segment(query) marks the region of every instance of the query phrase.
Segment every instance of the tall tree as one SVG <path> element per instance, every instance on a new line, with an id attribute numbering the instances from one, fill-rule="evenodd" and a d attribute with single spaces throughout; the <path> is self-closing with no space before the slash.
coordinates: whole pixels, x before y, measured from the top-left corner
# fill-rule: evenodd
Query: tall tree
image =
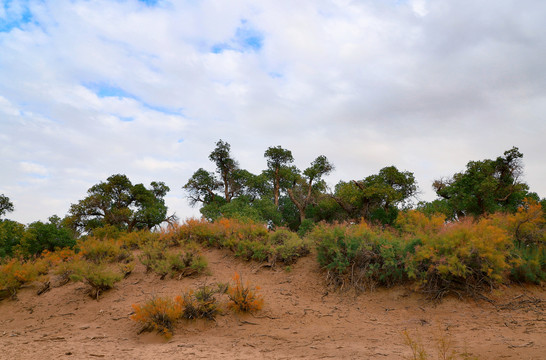
<path id="1" fill-rule="evenodd" d="M 305 210 L 308 205 L 312 203 L 318 193 L 322 191 L 326 188 L 326 184 L 322 179 L 322 177 L 328 175 L 334 168 L 333 164 L 331 164 L 325 156 L 321 155 L 316 158 L 311 164 L 311 166 L 304 170 L 302 174 L 293 173 L 294 180 L 293 181 L 292 187 L 287 189 L 289 197 L 298 210 L 301 222 L 305 221 Z"/>
<path id="2" fill-rule="evenodd" d="M 513 212 L 517 210 L 528 193 L 528 186 L 520 180 L 523 169 L 522 160 L 523 154 L 519 152 L 517 146 L 504 152 L 504 156 L 500 156 L 495 159 L 487 159 L 480 161 L 470 161 L 467 165 L 465 171 L 454 174 L 451 178 L 435 180 L 432 186 L 439 197 L 446 201 L 454 217 L 460 217 L 468 215 L 477 216 L 503 210 Z"/>
<path id="3" fill-rule="evenodd" d="M 414 197 L 417 191 L 417 187 L 413 173 L 405 171 L 401 172 L 394 166 L 390 166 L 381 169 L 378 174 L 369 176 L 364 179 L 359 181 L 341 182 L 336 185 L 335 192 L 332 197 L 344 210 L 348 214 L 350 218 L 356 219 L 363 217 L 368 220 L 377 220 L 383 223 L 392 223 L 394 220 L 398 211 L 398 207 L 402 206 L 413 197 Z"/>
<path id="4" fill-rule="evenodd" d="M 209 156 L 209 159 L 215 163 L 217 167 L 217 171 L 221 178 L 224 189 L 225 200 L 229 203 L 239 189 L 239 188 L 235 174 L 239 167 L 238 162 L 231 157 L 230 150 L 230 144 L 221 140 L 216 143 L 216 147 Z"/>
<path id="5" fill-rule="evenodd" d="M 8 197 L 3 194 L 1 194 L 0 197 L 0 217 L 9 212 L 13 212 L 14 210 L 14 206 L 13 204 Z"/>
<path id="6" fill-rule="evenodd" d="M 151 182 L 151 189 L 147 189 L 141 184 L 133 185 L 126 175 L 117 174 L 109 177 L 106 182 L 102 182 L 91 187 L 88 191 L 88 196 L 76 204 L 72 204 L 69 212 L 68 221 L 75 230 L 90 232 L 95 228 L 107 225 L 112 225 L 130 232 L 137 229 L 152 228 L 167 220 L 167 208 L 164 202 L 164 198 L 169 189 L 163 182 Z"/>
<path id="7" fill-rule="evenodd" d="M 215 200 L 216 196 L 215 191 L 219 189 L 222 185 L 212 173 L 201 168 L 197 170 L 183 187 L 183 189 L 187 191 L 191 207 L 199 202 L 205 205 L 210 203 Z"/>
<path id="8" fill-rule="evenodd" d="M 268 169 L 266 170 L 266 174 L 272 179 L 273 185 L 274 204 L 277 208 L 279 205 L 279 199 L 281 187 L 281 183 L 286 181 L 293 172 L 289 165 L 294 161 L 291 151 L 284 149 L 280 146 L 275 147 L 270 147 L 265 151 L 264 156 L 266 157 Z M 289 186 L 287 183 L 285 187 Z"/>

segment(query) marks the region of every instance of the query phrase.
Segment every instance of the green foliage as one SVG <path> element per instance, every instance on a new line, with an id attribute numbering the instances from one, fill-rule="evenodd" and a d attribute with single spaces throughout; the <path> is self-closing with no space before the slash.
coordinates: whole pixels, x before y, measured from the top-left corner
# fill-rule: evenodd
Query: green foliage
<path id="1" fill-rule="evenodd" d="M 364 223 L 354 225 L 330 225 L 322 224 L 318 226 L 309 234 L 309 238 L 316 243 L 319 263 L 327 272 L 327 280 L 335 287 L 343 288 L 349 286 L 362 290 L 372 288 L 376 285 L 390 286 L 402 282 L 407 279 L 405 268 L 405 254 L 412 249 L 399 238 L 386 231 L 379 229 L 375 229 Z"/>
<path id="2" fill-rule="evenodd" d="M 100 239 L 93 237 L 88 237 L 87 239 L 83 240 L 78 243 L 78 248 L 81 255 L 85 260 L 98 264 L 105 262 L 130 262 L 133 258 L 132 253 L 124 246 L 122 241 L 111 239 Z"/>
<path id="3" fill-rule="evenodd" d="M 278 261 L 288 264 L 292 264 L 300 257 L 309 254 L 309 246 L 307 241 L 303 240 L 293 233 L 284 229 L 279 229 L 274 232 L 269 232 L 264 226 L 248 220 L 244 221 L 233 219 L 222 218 L 214 222 L 208 222 L 204 220 L 189 219 L 179 229 L 175 230 L 182 241 L 195 241 L 206 246 L 231 249 L 236 255 L 246 260 L 267 261 L 273 266 Z"/>
<path id="4" fill-rule="evenodd" d="M 107 225 L 111 225 L 129 232 L 138 229 L 150 229 L 166 220 L 167 208 L 164 202 L 164 198 L 169 189 L 163 182 L 151 182 L 151 189 L 147 189 L 141 184 L 133 185 L 126 175 L 117 174 L 109 177 L 106 182 L 102 182 L 91 187 L 88 191 L 88 196 L 70 207 L 68 221 L 73 229 L 82 232 L 91 232 L 95 229 Z"/>
<path id="5" fill-rule="evenodd" d="M 504 157 L 498 157 L 494 160 L 488 159 L 480 161 L 471 161 L 467 164 L 465 172 L 455 173 L 452 178 L 436 180 L 433 185 L 436 192 L 439 197 L 446 200 L 451 212 L 451 218 L 460 218 L 466 215 L 479 216 L 500 211 L 515 212 L 523 200 L 527 196 L 528 186 L 519 179 L 522 172 L 521 160 L 523 156 L 516 147 L 504 152 Z"/>
<path id="6" fill-rule="evenodd" d="M 179 278 L 202 273 L 207 268 L 207 261 L 199 252 L 197 247 L 187 245 L 183 251 L 177 250 L 169 250 L 165 242 L 159 241 L 152 241 L 145 243 L 142 247 L 142 253 L 138 256 L 141 263 L 146 266 L 146 271 L 152 271 L 160 275 L 160 279 L 164 279 L 168 274 L 172 277 L 178 276 Z"/>
<path id="7" fill-rule="evenodd" d="M 3 194 L 1 194 L 0 197 L 0 217 L 5 215 L 6 213 L 15 211 L 14 210 L 14 206 L 13 204 L 8 197 Z"/>
<path id="8" fill-rule="evenodd" d="M 404 207 L 408 206 L 410 199 L 416 195 L 417 187 L 413 173 L 406 171 L 402 172 L 392 165 L 381 169 L 377 175 L 371 175 L 360 181 L 341 182 L 336 185 L 335 192 L 333 198 L 347 214 L 349 219 L 358 220 L 362 218 L 368 221 L 376 222 L 384 224 L 393 224 L 397 216 L 399 207 Z"/>
<path id="9" fill-rule="evenodd" d="M 13 256 L 15 248 L 21 243 L 25 234 L 25 226 L 17 222 L 10 220 L 0 220 L 0 259 Z"/>
<path id="10" fill-rule="evenodd" d="M 183 305 L 182 318 L 191 320 L 194 319 L 200 319 L 215 320 L 216 316 L 221 313 L 216 295 L 219 293 L 218 288 L 214 288 L 204 285 L 195 291 L 191 290 L 183 295 Z"/>
<path id="11" fill-rule="evenodd" d="M 523 245 L 514 248 L 512 255 L 512 267 L 510 271 L 510 276 L 514 281 L 540 284 L 546 280 L 546 247 L 543 245 L 539 246 Z"/>
<path id="12" fill-rule="evenodd" d="M 269 243 L 272 244 L 275 261 L 281 261 L 286 265 L 290 265 L 296 262 L 301 257 L 308 255 L 310 251 L 310 243 L 305 239 L 300 238 L 297 234 L 285 229 L 279 229 L 269 234 Z"/>
<path id="13" fill-rule="evenodd" d="M 39 221 L 29 224 L 20 243 L 20 254 L 26 257 L 37 255 L 41 253 L 45 250 L 52 251 L 58 248 L 71 248 L 75 246 L 76 241 L 69 229 L 63 226 L 60 218 L 56 216 L 49 217 L 49 223 L 43 223 Z"/>
<path id="14" fill-rule="evenodd" d="M 273 189 L 274 203 L 275 207 L 279 207 L 279 202 L 280 192 L 290 186 L 290 181 L 293 175 L 294 171 L 290 168 L 290 164 L 293 163 L 294 159 L 290 150 L 283 149 L 280 145 L 276 147 L 270 147 L 265 151 L 264 156 L 267 160 L 268 169 L 264 172 L 267 177 L 271 181 Z"/>
<path id="15" fill-rule="evenodd" d="M 124 274 L 119 271 L 112 270 L 112 267 L 102 263 L 93 263 L 85 261 L 74 261 L 71 266 L 72 273 L 69 278 L 73 281 L 85 281 L 90 287 L 89 292 L 89 296 L 98 300 L 101 293 L 114 287 L 115 284 L 124 278 Z"/>
<path id="16" fill-rule="evenodd" d="M 315 226 L 315 222 L 313 220 L 309 219 L 305 219 L 301 224 L 298 229 L 297 234 L 302 238 L 304 238 L 307 234 L 311 232 Z"/>

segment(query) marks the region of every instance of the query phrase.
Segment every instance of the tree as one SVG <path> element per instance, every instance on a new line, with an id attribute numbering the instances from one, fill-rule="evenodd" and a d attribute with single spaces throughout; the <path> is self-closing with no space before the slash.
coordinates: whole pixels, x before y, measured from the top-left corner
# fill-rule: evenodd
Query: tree
<path id="1" fill-rule="evenodd" d="M 3 194 L 1 195 L 0 196 L 0 217 L 5 215 L 6 213 L 15 211 L 14 210 L 14 206 L 13 204 L 8 197 Z"/>
<path id="2" fill-rule="evenodd" d="M 311 166 L 304 170 L 303 174 L 299 174 L 293 169 L 292 171 L 293 183 L 291 188 L 287 188 L 287 190 L 289 197 L 298 210 L 301 222 L 305 221 L 305 210 L 313 201 L 318 193 L 325 190 L 326 186 L 325 182 L 321 178 L 327 175 L 334 169 L 333 163 L 332 165 L 325 156 L 321 155 L 316 158 L 311 164 Z"/>
<path id="3" fill-rule="evenodd" d="M 487 159 L 480 161 L 470 161 L 467 165 L 465 171 L 454 174 L 451 178 L 435 180 L 432 186 L 439 197 L 447 202 L 453 217 L 457 218 L 468 215 L 478 216 L 493 213 L 497 211 L 504 211 L 515 212 L 528 194 L 528 186 L 519 180 L 523 169 L 521 160 L 523 156 L 516 146 L 509 150 L 504 152 L 504 156 L 497 157 L 495 160 Z"/>
<path id="4" fill-rule="evenodd" d="M 270 147 L 265 151 L 264 155 L 267 159 L 267 164 L 268 168 L 265 173 L 272 179 L 273 185 L 274 203 L 277 208 L 279 205 L 279 200 L 281 185 L 284 179 L 284 187 L 288 187 L 286 180 L 292 172 L 289 166 L 294 160 L 291 151 L 284 149 L 280 146 L 275 147 Z"/>
<path id="5" fill-rule="evenodd" d="M 170 189 L 163 182 L 151 182 L 151 189 L 147 189 L 141 184 L 133 185 L 126 175 L 117 174 L 109 177 L 106 182 L 102 182 L 91 187 L 88 191 L 88 196 L 76 204 L 71 205 L 68 219 L 73 229 L 88 232 L 105 225 L 112 225 L 129 232 L 140 229 L 150 229 L 166 220 L 167 209 L 163 198 Z"/>
<path id="6" fill-rule="evenodd" d="M 0 260 L 4 257 L 10 257 L 13 255 L 13 251 L 16 246 L 20 244 L 25 234 L 25 227 L 23 224 L 10 220 L 5 219 L 0 221 Z"/>
<path id="7" fill-rule="evenodd" d="M 61 219 L 55 215 L 48 218 L 49 222 L 45 223 L 39 221 L 29 224 L 21 242 L 21 249 L 24 255 L 29 256 L 38 255 L 45 250 L 53 251 L 57 248 L 72 247 L 76 244 L 76 240 L 72 235 L 71 230 L 63 226 Z"/>
<path id="8" fill-rule="evenodd" d="M 187 191 L 191 207 L 192 206 L 199 202 L 203 204 L 210 204 L 216 197 L 215 191 L 221 187 L 222 183 L 217 180 L 213 173 L 208 172 L 202 168 L 197 170 L 183 187 L 183 189 Z"/>
<path id="9" fill-rule="evenodd" d="M 344 182 L 342 181 L 336 185 L 335 193 L 331 196 L 349 216 L 352 219 L 358 219 L 362 217 L 368 220 L 376 220 L 386 224 L 390 224 L 395 220 L 399 207 L 404 205 L 417 193 L 417 187 L 413 173 L 405 171 L 401 172 L 394 166 L 389 166 L 381 169 L 378 174 L 369 176 L 362 180 L 358 181 Z"/>
<path id="10" fill-rule="evenodd" d="M 228 204 L 239 189 L 239 185 L 236 180 L 235 173 L 239 168 L 238 162 L 231 157 L 230 150 L 230 144 L 221 140 L 216 143 L 216 147 L 209 156 L 209 159 L 215 163 L 217 167 L 217 171 L 220 176 L 224 190 L 225 199 Z"/>

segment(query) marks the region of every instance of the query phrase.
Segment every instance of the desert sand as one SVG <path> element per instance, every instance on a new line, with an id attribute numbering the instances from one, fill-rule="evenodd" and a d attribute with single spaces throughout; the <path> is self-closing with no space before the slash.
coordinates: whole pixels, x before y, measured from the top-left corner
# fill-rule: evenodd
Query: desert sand
<path id="1" fill-rule="evenodd" d="M 209 274 L 191 278 L 159 280 L 158 275 L 145 273 L 144 268 L 138 261 L 133 273 L 97 301 L 87 296 L 84 283 L 71 283 L 57 287 L 53 277 L 51 290 L 37 296 L 38 284 L 21 289 L 16 300 L 0 301 L 0 359 L 257 359 L 405 359 L 411 357 L 411 350 L 404 342 L 403 332 L 407 331 L 412 339 L 422 344 L 432 359 L 437 359 L 438 337 L 450 342 L 450 351 L 456 351 L 460 358 L 497 359 L 546 359 L 546 343 L 545 290 L 538 286 L 515 286 L 499 288 L 485 295 L 492 301 L 448 297 L 439 303 L 432 303 L 408 286 L 383 289 L 357 294 L 350 291 L 334 291 L 326 287 L 324 274 L 320 270 L 313 253 L 287 269 L 281 265 L 273 269 L 237 259 L 228 250 L 206 249 L 204 253 L 209 263 Z M 246 280 L 260 287 L 265 303 L 263 310 L 253 315 L 242 315 L 226 312 L 213 321 L 182 321 L 176 325 L 174 336 L 168 340 L 155 333 L 138 333 L 141 326 L 129 318 L 132 312 L 131 304 L 144 302 L 154 296 L 175 296 L 199 285 L 230 281 L 236 270 Z"/>

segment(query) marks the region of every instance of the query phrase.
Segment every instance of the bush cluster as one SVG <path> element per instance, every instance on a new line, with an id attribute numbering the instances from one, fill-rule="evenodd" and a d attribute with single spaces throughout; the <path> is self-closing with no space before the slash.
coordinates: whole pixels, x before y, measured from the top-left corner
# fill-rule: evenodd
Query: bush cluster
<path id="1" fill-rule="evenodd" d="M 228 300 L 226 307 L 237 312 L 254 312 L 260 310 L 263 306 L 263 297 L 256 292 L 260 289 L 253 286 L 248 282 L 243 285 L 237 272 L 234 277 L 234 285 L 218 283 L 214 286 L 204 285 L 195 290 L 191 289 L 185 293 L 174 298 L 154 298 L 141 305 L 133 303 L 132 307 L 134 312 L 131 319 L 143 325 L 139 333 L 146 331 L 155 331 L 169 339 L 173 334 L 175 325 L 180 319 L 193 320 L 198 319 L 215 320 L 216 316 L 222 313 L 222 305 L 217 297 L 227 294 Z"/>
<path id="2" fill-rule="evenodd" d="M 176 238 L 180 242 L 194 241 L 207 246 L 230 249 L 239 257 L 245 260 L 266 261 L 273 266 L 277 262 L 282 262 L 288 265 L 296 262 L 298 258 L 307 255 L 310 250 L 309 242 L 289 230 L 281 229 L 271 232 L 263 225 L 248 221 L 244 222 L 236 219 L 222 218 L 212 223 L 205 220 L 189 219 L 183 224 L 173 229 L 170 238 Z"/>
<path id="3" fill-rule="evenodd" d="M 39 260 L 26 261 L 13 258 L 1 265 L 0 266 L 0 300 L 7 298 L 15 298 L 18 290 L 24 285 L 36 281 L 47 282 L 47 275 L 49 268 L 47 261 Z"/>
<path id="4" fill-rule="evenodd" d="M 207 268 L 207 261 L 200 253 L 198 247 L 190 244 L 183 246 L 183 249 L 169 249 L 166 243 L 159 240 L 147 242 L 141 246 L 142 253 L 139 256 L 140 261 L 146 268 L 147 272 L 152 271 L 160 275 L 160 279 L 164 279 L 168 274 L 172 277 L 178 276 L 179 278 L 202 273 Z"/>
<path id="5" fill-rule="evenodd" d="M 405 271 L 405 255 L 410 247 L 414 246 L 412 242 L 405 243 L 398 237 L 387 231 L 373 228 L 363 222 L 355 225 L 345 224 L 328 225 L 324 224 L 319 225 L 309 234 L 309 238 L 316 243 L 319 263 L 327 272 L 327 281 L 336 287 L 343 288 L 349 286 L 361 290 L 369 289 L 377 285 L 390 286 L 401 282 L 407 279 L 407 275 Z"/>
<path id="6" fill-rule="evenodd" d="M 322 224 L 314 228 L 307 237 L 316 244 L 319 264 L 326 271 L 328 283 L 341 288 L 348 286 L 361 290 L 378 285 L 387 286 L 413 280 L 418 288 L 433 298 L 438 299 L 448 294 L 467 295 L 476 295 L 499 284 L 511 281 L 540 283 L 546 279 L 545 218 L 540 204 L 529 200 L 515 214 L 499 213 L 476 219 L 464 219 L 454 222 L 446 222 L 443 215 L 426 215 L 414 209 L 400 213 L 394 228 L 371 226 L 365 223 L 353 224 Z"/>

